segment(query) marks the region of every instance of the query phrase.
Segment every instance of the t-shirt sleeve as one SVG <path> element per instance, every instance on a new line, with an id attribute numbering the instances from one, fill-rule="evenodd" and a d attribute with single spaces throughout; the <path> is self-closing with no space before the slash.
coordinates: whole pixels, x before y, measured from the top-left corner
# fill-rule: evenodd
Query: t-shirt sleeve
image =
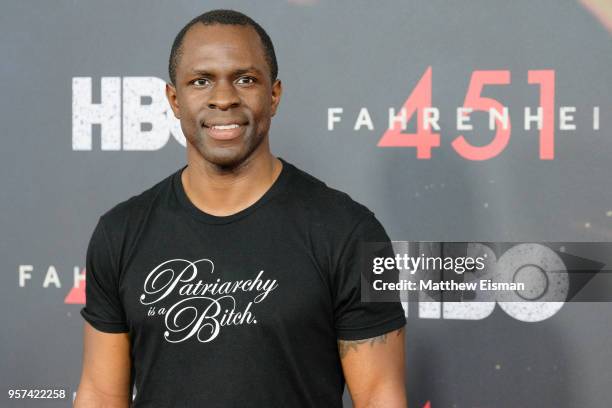
<path id="1" fill-rule="evenodd" d="M 100 218 L 91 237 L 88 247 L 86 257 L 85 283 L 86 287 L 86 306 L 81 309 L 80 313 L 84 319 L 99 331 L 114 333 L 129 332 L 123 306 L 120 300 L 118 289 L 118 271 L 115 266 L 117 261 L 112 257 L 109 241 Z"/>
<path id="2" fill-rule="evenodd" d="M 335 294 L 334 305 L 335 325 L 338 339 L 345 340 L 359 340 L 378 336 L 403 327 L 406 323 L 405 313 L 398 296 L 398 301 L 386 302 L 362 302 L 361 297 L 361 281 L 364 270 L 364 262 L 372 256 L 373 247 L 380 247 L 381 243 L 387 252 L 392 256 L 392 249 L 390 240 L 383 227 L 371 211 L 356 225 L 342 249 L 337 266 L 333 290 Z"/>

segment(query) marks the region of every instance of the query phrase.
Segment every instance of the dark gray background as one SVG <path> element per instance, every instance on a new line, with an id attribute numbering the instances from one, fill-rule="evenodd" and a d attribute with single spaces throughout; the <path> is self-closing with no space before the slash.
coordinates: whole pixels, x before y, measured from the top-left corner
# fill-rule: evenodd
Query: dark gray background
<path id="1" fill-rule="evenodd" d="M 173 37 L 189 19 L 211 8 L 235 8 L 253 17 L 267 30 L 275 44 L 285 94 L 270 133 L 273 152 L 372 208 L 393 240 L 480 241 L 609 241 L 612 236 L 611 139 L 612 47 L 610 34 L 577 0 L 516 1 L 279 1 L 128 1 L 7 1 L 0 5 L 0 111 L 2 127 L 0 154 L 1 208 L 0 287 L 2 303 L 1 364 L 2 389 L 54 386 L 76 389 L 80 375 L 83 321 L 78 312 L 81 305 L 63 304 L 72 284 L 74 266 L 83 268 L 86 245 L 99 215 L 115 204 L 147 188 L 185 164 L 185 149 L 172 138 L 163 149 L 148 152 L 102 151 L 95 136 L 92 151 L 72 151 L 72 77 L 93 77 L 94 99 L 102 76 L 149 76 L 167 79 L 167 59 Z M 411 406 L 420 407 L 429 399 L 434 407 L 596 407 L 612 405 L 612 311 L 609 304 L 567 304 L 553 317 L 533 324 L 515 320 L 498 308 L 483 320 L 422 319 L 411 304 L 407 334 L 407 385 Z M 473 70 L 510 69 L 512 85 L 486 87 L 484 95 L 497 98 L 511 109 L 513 131 L 509 145 L 498 158 L 473 163 L 458 156 L 449 145 L 455 136 L 454 109 L 462 104 Z M 386 124 L 387 108 L 401 106 L 429 65 L 433 70 L 433 105 L 441 108 L 442 147 L 434 150 L 432 160 L 416 160 L 414 149 L 375 147 Z M 538 106 L 537 87 L 527 84 L 527 70 L 552 69 L 556 71 L 556 106 L 576 106 L 577 131 L 556 131 L 556 160 L 538 161 L 538 132 L 522 130 L 522 108 Z M 351 130 L 361 106 L 369 107 L 377 130 Z M 492 136 L 483 117 L 475 116 L 472 139 L 484 143 Z M 331 132 L 327 130 L 327 108 L 344 107 L 343 121 Z M 55 266 L 63 287 L 41 287 L 50 265 Z M 18 268 L 26 264 L 33 265 L 32 279 L 20 288 Z M 601 106 L 601 130 L 595 132 L 590 125 L 592 106 Z M 37 402 L 25 401 L 18 406 L 38 406 Z M 10 406 L 5 394 L 0 405 Z"/>

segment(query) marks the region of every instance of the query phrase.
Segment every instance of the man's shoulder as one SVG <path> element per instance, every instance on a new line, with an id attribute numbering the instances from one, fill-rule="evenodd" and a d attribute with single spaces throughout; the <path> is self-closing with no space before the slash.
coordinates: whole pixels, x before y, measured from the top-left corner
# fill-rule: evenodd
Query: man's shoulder
<path id="1" fill-rule="evenodd" d="M 348 193 L 331 186 L 322 180 L 307 172 L 294 166 L 295 170 L 295 178 L 291 188 L 298 197 L 304 208 L 314 215 L 318 217 L 335 221 L 342 221 L 351 223 L 355 222 L 369 214 L 373 215 L 372 211 L 362 203 L 356 200 Z"/>
<path id="2" fill-rule="evenodd" d="M 358 242 L 368 241 L 375 242 L 387 242 L 389 238 L 374 212 L 365 205 L 352 197 L 349 193 L 330 186 L 325 182 L 302 170 L 297 170 L 296 175 L 291 183 L 293 193 L 290 208 L 296 208 L 289 213 L 294 224 L 298 227 L 306 229 L 316 258 L 320 261 L 319 265 L 324 269 L 332 262 L 339 262 L 339 254 L 343 253 L 345 248 Z"/>
<path id="3" fill-rule="evenodd" d="M 150 212 L 151 208 L 158 204 L 160 200 L 172 187 L 172 179 L 176 172 L 172 173 L 145 190 L 135 194 L 124 200 L 119 202 L 104 212 L 101 216 L 106 226 L 119 225 L 125 226 L 128 221 L 141 218 Z"/>

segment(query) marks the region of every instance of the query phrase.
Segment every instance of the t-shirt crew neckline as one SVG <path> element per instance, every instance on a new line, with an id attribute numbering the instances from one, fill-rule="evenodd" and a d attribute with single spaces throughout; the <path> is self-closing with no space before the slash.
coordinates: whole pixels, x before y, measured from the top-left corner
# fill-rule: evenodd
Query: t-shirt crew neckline
<path id="1" fill-rule="evenodd" d="M 233 214 L 226 216 L 218 216 L 207 213 L 195 206 L 188 197 L 184 189 L 181 177 L 182 173 L 189 165 L 184 166 L 175 173 L 173 177 L 173 188 L 177 198 L 182 207 L 193 217 L 203 222 L 211 224 L 228 224 L 239 220 L 247 216 L 256 210 L 272 198 L 282 191 L 290 175 L 290 164 L 280 157 L 277 158 L 282 162 L 282 168 L 280 173 L 268 190 L 254 203 L 248 207 Z"/>

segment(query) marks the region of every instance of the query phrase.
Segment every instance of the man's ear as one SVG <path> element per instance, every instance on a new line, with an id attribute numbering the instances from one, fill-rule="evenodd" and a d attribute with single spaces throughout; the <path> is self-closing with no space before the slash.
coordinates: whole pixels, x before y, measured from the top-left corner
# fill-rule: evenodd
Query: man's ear
<path id="1" fill-rule="evenodd" d="M 176 92 L 176 88 L 170 83 L 166 83 L 166 87 L 165 89 L 167 98 L 171 108 L 173 110 L 174 116 L 178 119 L 180 119 L 180 113 L 178 101 Z"/>
<path id="2" fill-rule="evenodd" d="M 282 84 L 280 79 L 276 79 L 273 85 L 272 86 L 272 97 L 271 116 L 275 115 L 279 104 L 281 99 L 282 91 Z"/>

